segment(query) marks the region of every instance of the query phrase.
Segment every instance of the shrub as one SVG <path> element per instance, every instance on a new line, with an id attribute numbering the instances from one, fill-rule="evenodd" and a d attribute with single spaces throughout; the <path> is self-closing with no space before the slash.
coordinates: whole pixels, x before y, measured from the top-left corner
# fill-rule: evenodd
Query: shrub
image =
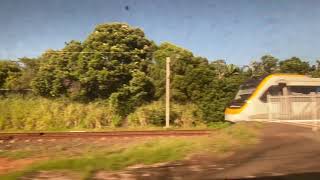
<path id="1" fill-rule="evenodd" d="M 145 126 L 149 125 L 154 126 L 164 126 L 165 122 L 165 106 L 164 102 L 158 101 L 139 107 L 135 112 L 130 114 L 127 118 L 130 126 Z M 199 114 L 196 109 L 196 106 L 192 104 L 181 105 L 179 104 L 172 104 L 172 106 L 170 114 L 170 123 L 176 126 L 187 127 L 195 126 L 201 124 L 199 118 L 200 120 Z"/>
<path id="2" fill-rule="evenodd" d="M 172 106 L 172 110 L 176 117 L 174 123 L 179 126 L 185 127 L 189 127 L 202 125 L 201 119 L 202 117 L 202 113 L 200 112 L 195 104 L 187 104 L 183 105 L 179 104 L 173 104 Z"/>

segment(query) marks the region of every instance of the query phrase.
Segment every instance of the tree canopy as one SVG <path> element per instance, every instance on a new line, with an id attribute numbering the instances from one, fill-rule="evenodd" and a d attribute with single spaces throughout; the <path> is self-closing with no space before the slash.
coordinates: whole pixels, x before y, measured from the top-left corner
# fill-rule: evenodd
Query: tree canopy
<path id="1" fill-rule="evenodd" d="M 307 74 L 309 72 L 310 68 L 310 67 L 309 63 L 300 59 L 296 57 L 293 57 L 291 58 L 280 62 L 280 71 L 284 73 L 290 73 Z"/>
<path id="2" fill-rule="evenodd" d="M 40 57 L 41 61 L 38 74 L 33 82 L 34 90 L 43 96 L 51 96 L 55 97 L 62 96 L 90 100 L 97 98 L 108 98 L 111 94 L 116 92 L 120 89 L 129 84 L 135 72 L 147 73 L 148 65 L 151 61 L 152 57 L 152 51 L 154 48 L 154 44 L 146 38 L 142 30 L 130 27 L 127 24 L 115 23 L 113 24 L 104 24 L 98 25 L 83 43 L 76 41 L 71 41 L 62 49 L 57 51 L 49 50 Z"/>

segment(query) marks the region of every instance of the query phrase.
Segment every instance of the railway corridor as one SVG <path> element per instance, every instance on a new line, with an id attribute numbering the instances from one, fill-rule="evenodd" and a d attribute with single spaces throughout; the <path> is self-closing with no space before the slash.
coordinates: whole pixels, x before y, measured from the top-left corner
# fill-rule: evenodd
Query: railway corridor
<path id="1" fill-rule="evenodd" d="M 118 171 L 95 171 L 92 177 L 100 180 L 111 179 L 115 180 L 120 179 L 132 180 L 137 179 L 145 180 L 182 179 L 192 180 L 205 179 L 291 179 L 295 178 L 300 179 L 320 179 L 320 131 L 313 131 L 312 128 L 280 123 L 263 123 L 260 132 L 262 135 L 259 143 L 223 157 L 217 157 L 211 154 L 198 154 L 182 160 L 169 163 L 159 163 L 148 165 L 137 164 Z M 40 171 L 34 174 L 26 174 L 23 179 L 67 179 L 65 180 L 80 179 L 76 175 L 61 171 Z M 94 149 L 99 148 L 105 148 L 112 145 L 116 142 L 124 145 L 134 141 L 139 141 L 144 138 L 145 133 L 141 138 L 113 138 L 107 141 L 102 137 L 97 138 L 91 140 Z M 72 139 L 73 143 L 68 139 L 61 139 L 57 138 L 52 144 L 56 143 L 57 151 L 62 151 L 66 149 L 73 149 L 77 142 L 81 147 L 81 142 L 88 140 L 81 138 Z M 51 140 L 50 135 L 47 140 L 43 135 L 42 139 L 34 140 L 33 144 L 37 143 L 45 145 L 44 141 Z M 19 138 L 26 145 L 29 141 Z M 33 163 L 31 162 L 19 162 L 22 167 L 24 163 Z M 23 143 L 12 142 L 12 145 L 20 143 L 22 148 Z M 96 137 L 99 134 L 91 134 Z M 62 143 L 66 146 L 60 147 Z M 181 135 L 186 135 L 184 131 Z M 195 134 L 201 132 L 191 132 Z M 69 147 L 68 143 L 72 143 Z"/>

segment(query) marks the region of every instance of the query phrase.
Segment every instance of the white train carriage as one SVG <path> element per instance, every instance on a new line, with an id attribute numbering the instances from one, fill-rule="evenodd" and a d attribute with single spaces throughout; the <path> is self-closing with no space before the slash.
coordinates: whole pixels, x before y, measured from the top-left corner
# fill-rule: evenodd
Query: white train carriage
<path id="1" fill-rule="evenodd" d="M 225 110 L 225 120 L 234 122 L 243 121 L 271 120 L 294 121 L 311 121 L 316 119 L 320 119 L 320 78 L 312 78 L 304 75 L 284 74 L 273 74 L 267 76 L 251 79 L 241 85 L 235 98 Z"/>

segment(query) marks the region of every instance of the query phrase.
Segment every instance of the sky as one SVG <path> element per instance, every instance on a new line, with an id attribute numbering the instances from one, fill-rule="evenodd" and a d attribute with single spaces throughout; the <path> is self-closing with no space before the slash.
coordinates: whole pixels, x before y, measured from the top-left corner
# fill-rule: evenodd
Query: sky
<path id="1" fill-rule="evenodd" d="M 37 57 L 47 49 L 60 49 L 70 40 L 84 41 L 97 24 L 115 22 L 125 22 L 132 26 L 143 29 L 147 37 L 159 44 L 163 42 L 170 42 L 190 50 L 196 55 L 205 57 L 211 60 L 224 59 L 229 63 L 240 65 L 247 64 L 253 60 L 258 60 L 262 55 L 270 54 L 282 60 L 294 56 L 313 62 L 320 58 L 320 1 L 314 0 L 211 0 L 1 0 L 0 5 L 0 59 L 16 59 L 24 56 L 31 57 Z"/>

